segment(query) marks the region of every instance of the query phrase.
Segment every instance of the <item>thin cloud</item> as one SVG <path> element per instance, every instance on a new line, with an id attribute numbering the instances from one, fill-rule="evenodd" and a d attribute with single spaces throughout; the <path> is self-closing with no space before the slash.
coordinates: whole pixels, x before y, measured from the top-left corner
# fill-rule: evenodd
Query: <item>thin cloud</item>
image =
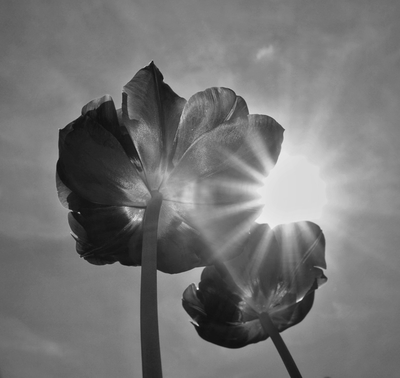
<path id="1" fill-rule="evenodd" d="M 256 61 L 270 60 L 271 59 L 275 57 L 276 52 L 274 47 L 271 43 L 270 45 L 266 46 L 263 47 L 258 50 L 256 54 Z"/>

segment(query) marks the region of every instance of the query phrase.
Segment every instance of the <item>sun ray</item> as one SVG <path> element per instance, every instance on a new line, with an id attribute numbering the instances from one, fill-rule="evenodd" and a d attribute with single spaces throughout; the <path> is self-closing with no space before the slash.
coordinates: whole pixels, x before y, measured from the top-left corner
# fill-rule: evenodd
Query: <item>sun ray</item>
<path id="1" fill-rule="evenodd" d="M 183 210 L 181 215 L 184 221 L 200 231 L 205 238 L 209 240 L 215 249 L 216 255 L 224 255 L 243 247 L 243 243 L 256 219 L 260 216 L 264 203 L 262 192 L 265 179 L 275 166 L 278 152 L 271 147 L 275 142 L 263 140 L 263 135 L 254 132 L 242 149 L 241 145 L 237 151 L 221 147 L 218 152 L 221 157 L 221 165 L 210 175 L 205 175 L 196 181 L 185 183 L 174 193 L 165 197 L 163 201 L 179 203 Z M 218 230 L 214 225 L 220 224 Z"/>

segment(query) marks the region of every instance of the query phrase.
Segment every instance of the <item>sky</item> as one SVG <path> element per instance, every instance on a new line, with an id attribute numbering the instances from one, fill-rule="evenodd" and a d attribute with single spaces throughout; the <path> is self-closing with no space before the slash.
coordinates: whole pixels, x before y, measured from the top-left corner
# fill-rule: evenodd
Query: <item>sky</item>
<path id="1" fill-rule="evenodd" d="M 55 166 L 58 155 L 58 130 L 79 116 L 81 108 L 92 99 L 107 93 L 120 105 L 122 88 L 138 70 L 153 60 L 176 93 L 186 98 L 211 86 L 229 87 L 246 100 L 251 113 L 269 114 L 285 128 L 284 152 L 316 165 L 326 188 L 326 203 L 316 221 L 325 232 L 328 282 L 317 291 L 314 307 L 303 322 L 281 333 L 304 378 L 351 378 L 398 377 L 400 344 L 400 277 L 398 273 L 400 234 L 400 44 L 399 1 L 335 0 L 168 0 L 116 1 L 72 0 L 64 2 L 14 0 L 0 4 L 0 237 L 1 252 L 0 277 L 0 378 L 141 377 L 139 299 L 140 269 L 114 265 L 103 267 L 93 266 L 79 258 L 67 223 L 67 212 L 58 201 L 55 185 Z M 223 378 L 288 377 L 279 355 L 269 340 L 237 350 L 222 349 L 199 338 L 181 305 L 181 294 L 190 283 L 199 281 L 201 269 L 176 275 L 158 274 L 161 349 L 164 377 Z"/>

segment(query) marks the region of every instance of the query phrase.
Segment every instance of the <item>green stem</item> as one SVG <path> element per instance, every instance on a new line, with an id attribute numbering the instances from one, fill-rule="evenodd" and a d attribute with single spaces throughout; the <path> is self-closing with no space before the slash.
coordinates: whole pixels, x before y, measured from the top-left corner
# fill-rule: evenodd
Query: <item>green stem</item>
<path id="1" fill-rule="evenodd" d="M 279 332 L 273 323 L 268 313 L 260 313 L 259 317 L 261 324 L 264 329 L 270 336 L 282 359 L 291 378 L 301 378 L 301 375 L 290 353 Z"/>
<path id="2" fill-rule="evenodd" d="M 158 324 L 157 291 L 157 234 L 159 214 L 162 202 L 162 195 L 158 192 L 152 192 L 152 196 L 147 206 L 144 217 L 143 224 L 142 266 L 141 275 L 141 291 L 140 318 L 142 361 L 143 378 L 162 378 L 162 370 L 160 348 Z"/>

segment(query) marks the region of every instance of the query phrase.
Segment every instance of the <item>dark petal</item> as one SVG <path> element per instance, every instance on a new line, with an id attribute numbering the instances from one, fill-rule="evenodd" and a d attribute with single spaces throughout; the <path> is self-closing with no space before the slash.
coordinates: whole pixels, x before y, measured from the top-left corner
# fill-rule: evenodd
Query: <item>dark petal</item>
<path id="1" fill-rule="evenodd" d="M 247 121 L 242 120 L 237 123 L 227 123 L 219 125 L 208 132 L 204 133 L 195 140 L 185 151 L 180 160 L 176 160 L 174 169 L 168 178 L 167 190 L 169 190 L 168 195 L 171 195 L 185 184 L 187 185 L 206 177 L 219 170 L 238 149 L 243 142 L 246 132 Z"/>
<path id="2" fill-rule="evenodd" d="M 254 200 L 259 196 L 257 188 L 262 186 L 263 180 L 276 163 L 283 139 L 283 128 L 270 117 L 251 115 L 247 118 L 238 118 L 234 121 L 222 124 L 199 137 L 186 151 L 171 173 L 163 190 L 165 198 L 181 202 L 188 202 L 205 203 L 209 205 L 217 203 L 235 203 L 239 201 Z"/>
<path id="3" fill-rule="evenodd" d="M 117 115 L 115 106 L 112 97 L 108 95 L 104 95 L 103 97 L 97 98 L 91 101 L 82 108 L 82 116 L 86 116 L 86 115 L 101 125 L 116 138 L 119 139 L 121 133 Z"/>
<path id="4" fill-rule="evenodd" d="M 143 171 L 143 167 L 139 155 L 133 142 L 124 124 L 123 125 L 123 120 L 122 109 L 117 109 L 117 115 L 120 127 L 120 131 L 121 135 L 118 140 L 123 148 L 125 152 L 130 159 L 132 163 L 136 168 L 143 178 L 145 177 Z"/>
<path id="5" fill-rule="evenodd" d="M 315 294 L 314 290 L 307 295 L 300 301 L 289 306 L 284 308 L 280 308 L 275 312 L 272 310 L 270 314 L 271 319 L 278 331 L 281 332 L 299 323 L 304 319 L 311 309 L 313 305 Z"/>
<path id="6" fill-rule="evenodd" d="M 205 241 L 196 230 L 178 218 L 169 224 L 165 233 L 159 236 L 158 245 L 158 259 L 157 263 L 158 269 L 166 273 L 180 273 L 198 267 L 204 266 L 205 263 L 202 259 L 202 254 L 209 250 L 209 247 Z"/>
<path id="7" fill-rule="evenodd" d="M 220 346 L 234 349 L 241 348 L 250 344 L 256 343 L 267 339 L 269 336 L 262 327 L 258 319 L 257 320 L 249 321 L 245 323 L 221 323 L 209 321 L 199 322 L 198 325 L 194 325 L 200 337 L 207 341 Z"/>
<path id="8" fill-rule="evenodd" d="M 62 172 L 62 170 L 58 168 L 59 162 L 57 164 L 56 181 L 58 196 L 60 201 L 63 206 L 71 210 L 78 211 L 82 208 L 94 208 L 100 206 L 84 199 L 74 192 L 71 191 L 64 183 L 61 179 L 58 172 Z"/>
<path id="9" fill-rule="evenodd" d="M 212 265 L 206 267 L 201 274 L 201 280 L 199 284 L 198 295 L 202 301 L 207 315 L 219 321 L 236 322 L 244 322 L 256 319 L 258 315 L 257 311 L 248 305 L 245 300 L 247 295 L 237 287 L 232 287 L 226 279 L 221 271 Z M 234 280 L 238 277 L 234 276 Z"/>
<path id="10" fill-rule="evenodd" d="M 182 111 L 186 101 L 182 98 L 175 94 L 169 86 L 163 82 L 163 76 L 156 66 L 152 63 L 139 71 L 129 83 L 124 86 L 123 91 L 123 102 L 122 106 L 123 122 L 138 152 L 143 165 L 149 186 L 153 191 L 159 188 L 165 170 L 168 164 L 168 156 L 171 150 L 173 141 Z"/>
<path id="11" fill-rule="evenodd" d="M 185 222 L 200 232 L 212 247 L 215 252 L 213 258 L 232 258 L 235 254 L 239 253 L 250 227 L 262 209 L 262 203 L 253 200 L 257 196 L 255 188 L 244 179 L 230 174 L 225 176 L 221 168 L 240 147 L 246 132 L 247 121 L 241 121 L 235 124 L 224 124 L 202 135 L 186 152 L 161 189 L 166 200 L 176 204 L 177 210 Z M 216 170 L 220 170 L 220 175 L 211 176 Z M 208 261 L 212 262 L 212 255 Z M 246 125 L 240 128 L 241 123 Z"/>
<path id="12" fill-rule="evenodd" d="M 246 117 L 248 113 L 247 106 L 243 98 L 237 96 L 232 90 L 225 88 L 209 88 L 192 96 L 184 107 L 174 143 L 175 149 L 174 151 L 173 164 L 176 165 L 186 151 L 199 137 L 225 122 L 241 117 Z"/>
<path id="13" fill-rule="evenodd" d="M 267 312 L 273 308 L 285 308 L 299 301 L 311 290 L 315 290 L 327 280 L 320 267 L 326 268 L 324 255 L 325 241 L 321 229 L 312 222 L 298 222 L 291 224 L 278 226 L 272 230 L 265 224 L 255 225 L 252 230 L 242 253 L 235 258 L 224 263 L 226 267 L 235 281 L 236 286 L 240 288 L 245 300 L 258 312 Z M 234 286 L 229 290 L 235 290 Z"/>
<path id="14" fill-rule="evenodd" d="M 141 224 L 143 219 L 144 209 L 141 209 L 129 207 L 110 207 L 87 208 L 81 209 L 79 213 L 75 213 L 78 218 L 79 216 L 79 221 L 85 229 L 91 242 L 97 245 L 101 245 L 107 242 L 111 239 L 115 238 L 123 232 L 136 228 Z"/>
<path id="15" fill-rule="evenodd" d="M 268 225 L 257 225 L 253 227 L 241 254 L 235 258 L 213 267 L 209 266 L 204 269 L 201 276 L 201 281 L 197 290 L 193 284 L 183 294 L 183 306 L 196 323 L 195 327 L 199 335 L 206 340 L 219 345 L 232 348 L 240 347 L 266 339 L 268 335 L 261 325 L 258 316 L 263 313 L 268 313 L 272 321 L 280 332 L 301 322 L 312 308 L 314 297 L 314 291 L 327 280 L 319 266 L 326 267 L 324 256 L 325 241 L 322 232 L 318 226 L 310 222 L 300 222 L 271 230 Z"/>
<path id="16" fill-rule="evenodd" d="M 57 166 L 57 173 L 64 184 L 69 189 L 85 199 L 98 204 L 111 205 L 145 206 L 149 197 L 149 193 L 136 169 L 115 137 L 87 115 L 79 118 L 60 131 L 59 144 L 59 160 Z"/>
<path id="17" fill-rule="evenodd" d="M 268 336 L 261 326 L 255 313 L 254 312 L 245 318 L 241 312 L 243 304 L 238 296 L 227 291 L 217 272 L 212 267 L 208 267 L 203 271 L 202 278 L 198 291 L 194 284 L 190 285 L 183 294 L 182 305 L 187 312 L 198 325 L 194 324 L 199 336 L 212 343 L 229 348 L 239 348 L 254 343 L 265 340 Z"/>
<path id="18" fill-rule="evenodd" d="M 256 172 L 265 178 L 275 165 L 280 153 L 284 130 L 281 125 L 276 122 L 273 118 L 265 115 L 248 115 L 248 131 L 245 136 L 245 139 L 236 153 L 231 164 L 232 169 L 238 169 L 241 174 L 245 175 L 245 173 L 250 171 Z M 241 167 L 238 167 L 238 162 L 240 162 Z"/>
<path id="19" fill-rule="evenodd" d="M 327 280 L 320 268 L 326 269 L 325 254 L 325 239 L 322 230 L 315 224 L 311 222 L 297 222 L 290 224 L 277 226 L 273 231 L 282 251 L 281 276 L 281 280 L 285 283 L 281 286 L 287 291 L 296 295 L 296 301 L 302 299 L 310 289 L 316 285 L 315 289 Z"/>
<path id="20" fill-rule="evenodd" d="M 252 229 L 241 254 L 231 260 L 226 261 L 225 265 L 235 282 L 235 287 L 230 287 L 229 290 L 236 290 L 236 287 L 240 289 L 239 293 L 242 295 L 244 300 L 248 303 L 259 313 L 269 310 L 273 301 L 280 284 L 281 250 L 272 230 L 265 224 L 255 224 Z"/>
<path id="21" fill-rule="evenodd" d="M 216 272 L 210 269 L 210 273 L 208 278 L 204 278 L 204 271 L 208 271 L 207 267 L 203 272 L 201 281 L 199 285 L 198 295 L 200 296 L 203 303 L 204 309 L 208 319 L 217 322 L 228 322 L 232 323 L 237 322 L 243 322 L 243 315 L 239 307 L 242 300 L 238 295 L 227 290 L 224 282 Z"/>
<path id="22" fill-rule="evenodd" d="M 179 215 L 175 210 L 172 203 L 164 202 L 161 207 L 158 231 L 157 260 L 157 269 L 166 273 L 180 273 L 206 264 L 205 258 L 211 254 L 210 247 L 196 229 L 188 225 Z M 131 257 L 136 266 L 141 264 L 141 250 L 136 249 L 131 251 Z M 135 234 L 134 238 L 139 237 L 139 234 Z"/>
<path id="23" fill-rule="evenodd" d="M 141 232 L 140 227 L 143 219 L 144 209 L 125 207 L 107 207 L 82 208 L 79 212 L 71 212 L 69 215 L 69 223 L 75 239 L 77 243 L 77 252 L 88 261 L 97 265 L 114 263 L 118 261 L 125 265 L 136 265 L 129 259 L 128 246 L 133 235 Z M 140 244 L 136 247 L 140 250 Z"/>
<path id="24" fill-rule="evenodd" d="M 263 115 L 250 115 L 245 119 L 240 119 L 216 129 L 220 136 L 209 136 L 217 141 L 215 144 L 205 139 L 201 146 L 193 145 L 193 152 L 182 158 L 182 167 L 186 164 L 185 160 L 193 154 L 201 170 L 197 175 L 201 177 L 207 176 L 208 181 L 220 182 L 232 188 L 236 188 L 236 192 L 231 192 L 236 197 L 254 198 L 256 192 L 275 165 L 280 153 L 284 130 L 273 118 Z M 207 160 L 201 159 L 201 155 L 207 150 Z M 176 169 L 179 173 L 180 168 L 184 171 L 179 165 Z"/>
<path id="25" fill-rule="evenodd" d="M 206 317 L 207 315 L 206 311 L 205 311 L 203 302 L 198 298 L 198 291 L 195 284 L 192 284 L 187 287 L 182 296 L 182 304 L 184 308 L 191 318 L 196 322 Z"/>
<path id="26" fill-rule="evenodd" d="M 130 157 L 131 161 L 135 166 L 139 172 L 144 171 L 137 151 L 122 122 L 122 110 L 120 109 L 116 110 L 113 100 L 108 94 L 104 96 L 93 100 L 83 107 L 82 112 L 82 116 L 88 116 L 103 127 L 116 138 L 123 148 L 126 154 Z"/>
<path id="27" fill-rule="evenodd" d="M 324 255 L 325 241 L 321 229 L 312 222 L 298 222 L 291 224 L 278 226 L 272 230 L 265 224 L 256 225 L 252 230 L 242 253 L 235 258 L 224 263 L 226 267 L 235 281 L 235 285 L 241 290 L 244 299 L 258 312 L 268 312 L 272 309 L 285 308 L 298 302 L 309 292 L 316 289 L 327 280 L 320 267 L 326 268 Z M 235 291 L 235 286 L 229 289 Z"/>
<path id="28" fill-rule="evenodd" d="M 56 186 L 59 200 L 64 207 L 70 209 L 69 200 L 67 199 L 71 196 L 73 192 L 66 186 L 60 178 L 58 173 L 58 169 L 57 168 L 56 177 Z"/>

